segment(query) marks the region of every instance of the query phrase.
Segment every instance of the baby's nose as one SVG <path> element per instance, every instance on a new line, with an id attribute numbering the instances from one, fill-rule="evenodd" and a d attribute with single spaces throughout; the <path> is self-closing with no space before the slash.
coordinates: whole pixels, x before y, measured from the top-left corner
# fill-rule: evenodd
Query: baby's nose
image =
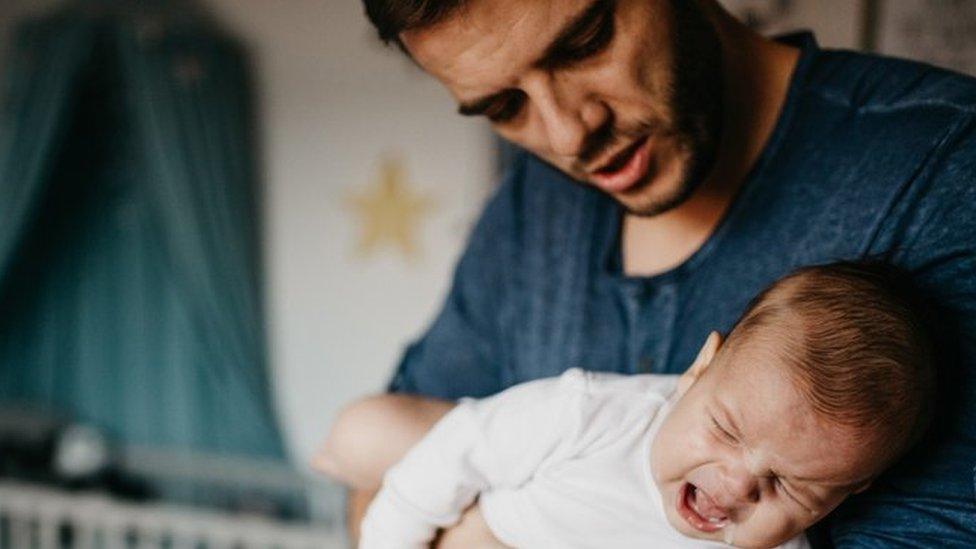
<path id="1" fill-rule="evenodd" d="M 726 479 L 727 483 L 726 486 L 727 492 L 730 497 L 730 507 L 745 504 L 752 504 L 758 502 L 761 494 L 760 481 L 756 476 L 745 471 L 740 471 L 729 474 Z"/>

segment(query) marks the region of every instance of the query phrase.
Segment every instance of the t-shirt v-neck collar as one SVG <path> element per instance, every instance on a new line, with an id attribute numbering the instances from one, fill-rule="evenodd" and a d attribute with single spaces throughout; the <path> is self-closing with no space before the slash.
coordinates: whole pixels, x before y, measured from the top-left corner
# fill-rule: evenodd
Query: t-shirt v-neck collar
<path id="1" fill-rule="evenodd" d="M 800 48 L 800 55 L 791 77 L 783 107 L 766 145 L 755 163 L 746 176 L 745 180 L 716 226 L 703 244 L 681 263 L 662 272 L 647 276 L 628 276 L 623 271 L 621 231 L 624 211 L 616 201 L 603 195 L 603 206 L 609 213 L 602 217 L 608 221 L 603 233 L 602 252 L 599 256 L 601 272 L 622 283 L 647 284 L 665 284 L 681 278 L 698 267 L 713 253 L 737 218 L 750 202 L 749 198 L 761 181 L 765 166 L 775 157 L 792 123 L 799 96 L 808 79 L 809 68 L 820 48 L 813 34 L 809 32 L 800 32 L 776 37 L 775 40 Z"/>

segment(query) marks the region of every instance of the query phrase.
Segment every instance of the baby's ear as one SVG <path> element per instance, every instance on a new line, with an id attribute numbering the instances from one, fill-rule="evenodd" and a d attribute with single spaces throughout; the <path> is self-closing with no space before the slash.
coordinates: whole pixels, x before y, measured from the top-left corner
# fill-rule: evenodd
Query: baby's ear
<path id="1" fill-rule="evenodd" d="M 698 380 L 714 359 L 716 354 L 722 343 L 722 339 L 718 332 L 712 331 L 707 337 L 692 365 L 688 369 L 681 377 L 678 382 L 677 389 L 679 397 Z"/>
<path id="2" fill-rule="evenodd" d="M 696 371 L 696 377 L 700 376 L 713 360 L 722 343 L 722 337 L 718 332 L 712 331 L 708 335 L 693 364 L 690 369 Z"/>

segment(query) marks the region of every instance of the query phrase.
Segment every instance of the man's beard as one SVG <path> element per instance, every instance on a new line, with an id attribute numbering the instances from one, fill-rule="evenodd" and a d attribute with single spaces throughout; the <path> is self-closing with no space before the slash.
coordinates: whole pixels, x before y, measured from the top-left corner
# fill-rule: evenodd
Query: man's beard
<path id="1" fill-rule="evenodd" d="M 721 45 L 717 33 L 694 0 L 671 0 L 672 31 L 672 84 L 668 94 L 668 104 L 674 125 L 664 136 L 676 144 L 674 152 L 686 151 L 687 159 L 682 167 L 677 186 L 666 194 L 642 204 L 621 204 L 630 214 L 645 217 L 654 216 L 675 208 L 690 198 L 709 174 L 715 163 L 722 128 L 723 104 L 723 74 Z M 655 131 L 653 123 L 644 123 L 639 130 L 620 132 L 626 135 L 646 135 L 646 130 Z M 656 174 L 648 173 L 648 180 Z M 646 185 L 648 181 L 637 183 Z"/>

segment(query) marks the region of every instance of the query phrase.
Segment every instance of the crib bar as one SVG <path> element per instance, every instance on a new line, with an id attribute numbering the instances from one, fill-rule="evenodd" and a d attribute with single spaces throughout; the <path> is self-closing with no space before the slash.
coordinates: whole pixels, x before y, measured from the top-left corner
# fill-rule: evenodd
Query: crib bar
<path id="1" fill-rule="evenodd" d="M 343 536 L 335 529 L 278 522 L 265 518 L 231 515 L 213 511 L 155 504 L 140 504 L 113 500 L 104 495 L 77 493 L 3 480 L 0 484 L 0 518 L 6 526 L 5 537 L 0 537 L 0 549 L 44 549 L 338 549 L 344 546 Z M 71 533 L 67 540 L 62 537 L 63 528 Z"/>

